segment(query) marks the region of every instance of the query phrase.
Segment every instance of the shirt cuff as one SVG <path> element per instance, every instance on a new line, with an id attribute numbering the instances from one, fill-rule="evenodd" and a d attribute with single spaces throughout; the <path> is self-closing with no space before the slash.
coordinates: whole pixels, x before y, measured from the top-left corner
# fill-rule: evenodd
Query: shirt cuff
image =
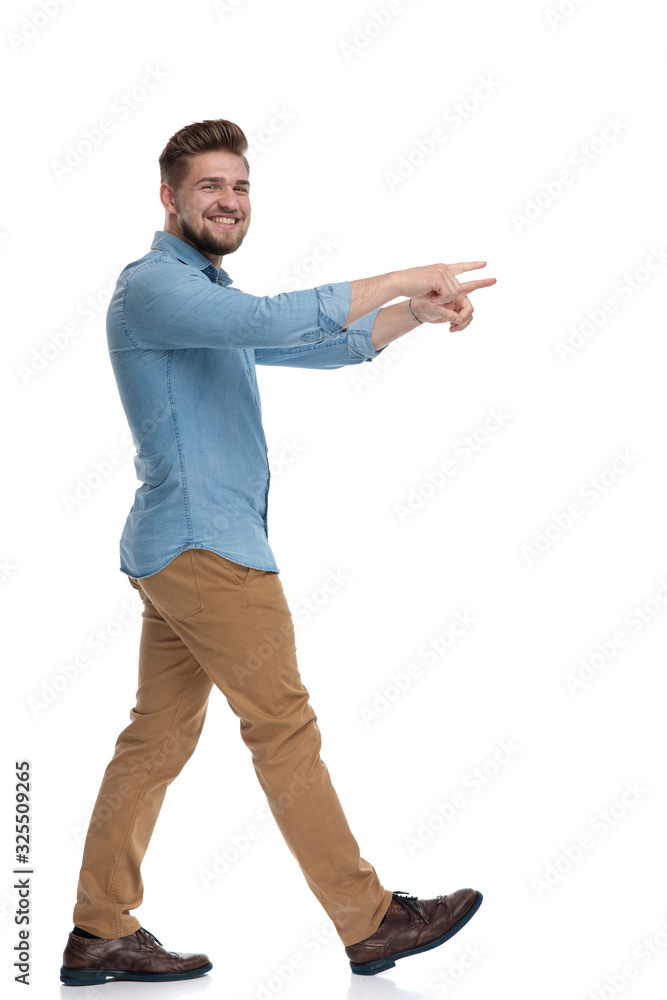
<path id="1" fill-rule="evenodd" d="M 351 301 L 351 285 L 349 281 L 343 281 L 316 286 L 315 290 L 319 301 L 319 325 L 331 333 L 339 333 L 342 329 L 343 322 L 349 313 Z"/>
<path id="2" fill-rule="evenodd" d="M 320 304 L 320 324 L 332 333 L 343 331 L 342 324 L 349 313 L 351 301 L 351 285 L 349 281 L 344 281 L 317 286 L 316 290 Z M 381 307 L 379 307 L 354 322 L 353 326 L 345 328 L 350 360 L 371 360 L 382 352 L 385 348 L 383 347 L 376 351 L 371 339 L 373 325 Z"/>
<path id="3" fill-rule="evenodd" d="M 346 328 L 346 334 L 349 354 L 351 359 L 360 360 L 371 360 L 379 355 L 386 347 L 376 350 L 371 338 L 372 329 L 377 315 L 382 307 L 379 307 L 359 319 L 350 327 Z"/>

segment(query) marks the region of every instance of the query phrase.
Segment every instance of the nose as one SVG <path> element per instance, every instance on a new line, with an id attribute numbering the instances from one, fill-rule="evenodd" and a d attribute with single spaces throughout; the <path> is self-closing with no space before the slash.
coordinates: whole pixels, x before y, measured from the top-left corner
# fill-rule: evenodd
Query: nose
<path id="1" fill-rule="evenodd" d="M 231 187 L 226 188 L 220 196 L 218 202 L 218 206 L 222 209 L 224 209 L 238 213 L 239 203 L 233 188 Z"/>

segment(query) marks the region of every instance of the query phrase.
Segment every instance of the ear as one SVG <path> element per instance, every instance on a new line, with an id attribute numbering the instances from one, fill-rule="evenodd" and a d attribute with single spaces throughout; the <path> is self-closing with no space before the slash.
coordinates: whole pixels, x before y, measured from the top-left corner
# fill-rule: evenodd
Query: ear
<path id="1" fill-rule="evenodd" d="M 174 193 L 172 188 L 168 183 L 164 182 L 160 185 L 159 194 L 162 205 L 169 214 L 177 214 L 177 208 L 174 199 Z"/>

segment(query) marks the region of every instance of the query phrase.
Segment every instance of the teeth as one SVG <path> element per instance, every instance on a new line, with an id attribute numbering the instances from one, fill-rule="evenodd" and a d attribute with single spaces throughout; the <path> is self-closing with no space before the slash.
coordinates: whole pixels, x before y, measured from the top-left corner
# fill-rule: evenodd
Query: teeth
<path id="1" fill-rule="evenodd" d="M 229 217 L 212 217 L 212 220 L 222 224 L 234 224 L 237 220 L 233 218 Z"/>

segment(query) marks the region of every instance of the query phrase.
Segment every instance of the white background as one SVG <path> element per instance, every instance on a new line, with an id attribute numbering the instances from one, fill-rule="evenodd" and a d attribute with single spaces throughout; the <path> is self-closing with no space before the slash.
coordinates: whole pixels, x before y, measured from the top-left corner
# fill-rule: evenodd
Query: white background
<path id="1" fill-rule="evenodd" d="M 238 122 L 255 145 L 251 166 L 253 221 L 242 249 L 223 263 L 240 289 L 259 295 L 440 261 L 485 260 L 497 284 L 473 295 L 474 321 L 458 335 L 445 326 L 422 326 L 372 363 L 329 371 L 257 370 L 273 473 L 268 532 L 296 624 L 300 668 L 319 718 L 325 759 L 359 844 L 387 887 L 428 897 L 473 885 L 486 897 L 480 912 L 452 941 L 370 980 L 357 977 L 273 823 L 207 889 L 200 874 L 256 821 L 263 799 L 234 718 L 215 689 L 197 752 L 170 789 L 143 867 L 145 901 L 136 916 L 171 949 L 208 952 L 215 966 L 209 976 L 181 985 L 112 984 L 86 991 L 87 996 L 258 998 L 418 998 L 657 998 L 667 982 L 664 681 L 667 590 L 664 333 L 664 41 L 651 0 L 564 3 L 506 2 L 310 3 L 300 0 L 96 3 L 25 0 L 2 8 L 3 186 L 0 251 L 4 283 L 2 608 L 7 729 L 3 730 L 0 895 L 0 974 L 12 997 L 27 995 L 13 980 L 13 764 L 28 757 L 33 770 L 32 996 L 74 996 L 57 978 L 71 922 L 84 834 L 104 768 L 134 703 L 141 604 L 118 567 L 118 539 L 137 484 L 105 339 L 105 305 L 121 267 L 144 254 L 163 225 L 157 159 L 171 133 L 191 122 L 220 116 Z M 448 628 L 458 611 L 475 622 L 432 664 L 418 650 Z M 59 178 L 57 164 L 107 117 L 114 127 Z M 338 246 L 301 281 L 293 279 L 321 238 Z M 449 458 L 458 472 L 434 489 L 427 478 Z M 80 478 L 97 484 L 80 504 L 65 506 Z M 435 811 L 458 791 L 465 799 L 447 823 Z M 67 681 L 64 668 L 85 651 L 91 665 Z M 113 637 L 98 656 L 88 644 L 98 628 Z M 572 691 L 566 681 L 594 657 L 587 679 Z M 97 465 L 122 451 L 110 475 L 94 480 Z M 418 150 L 437 127 L 446 137 L 426 155 Z M 483 429 L 491 408 L 506 414 L 499 429 Z M 136 611 L 132 625 L 116 626 L 124 605 Z M 331 572 L 347 578 L 322 601 Z M 502 741 L 516 749 L 499 764 L 493 760 Z M 468 433 L 477 447 L 467 461 L 460 444 Z"/>

